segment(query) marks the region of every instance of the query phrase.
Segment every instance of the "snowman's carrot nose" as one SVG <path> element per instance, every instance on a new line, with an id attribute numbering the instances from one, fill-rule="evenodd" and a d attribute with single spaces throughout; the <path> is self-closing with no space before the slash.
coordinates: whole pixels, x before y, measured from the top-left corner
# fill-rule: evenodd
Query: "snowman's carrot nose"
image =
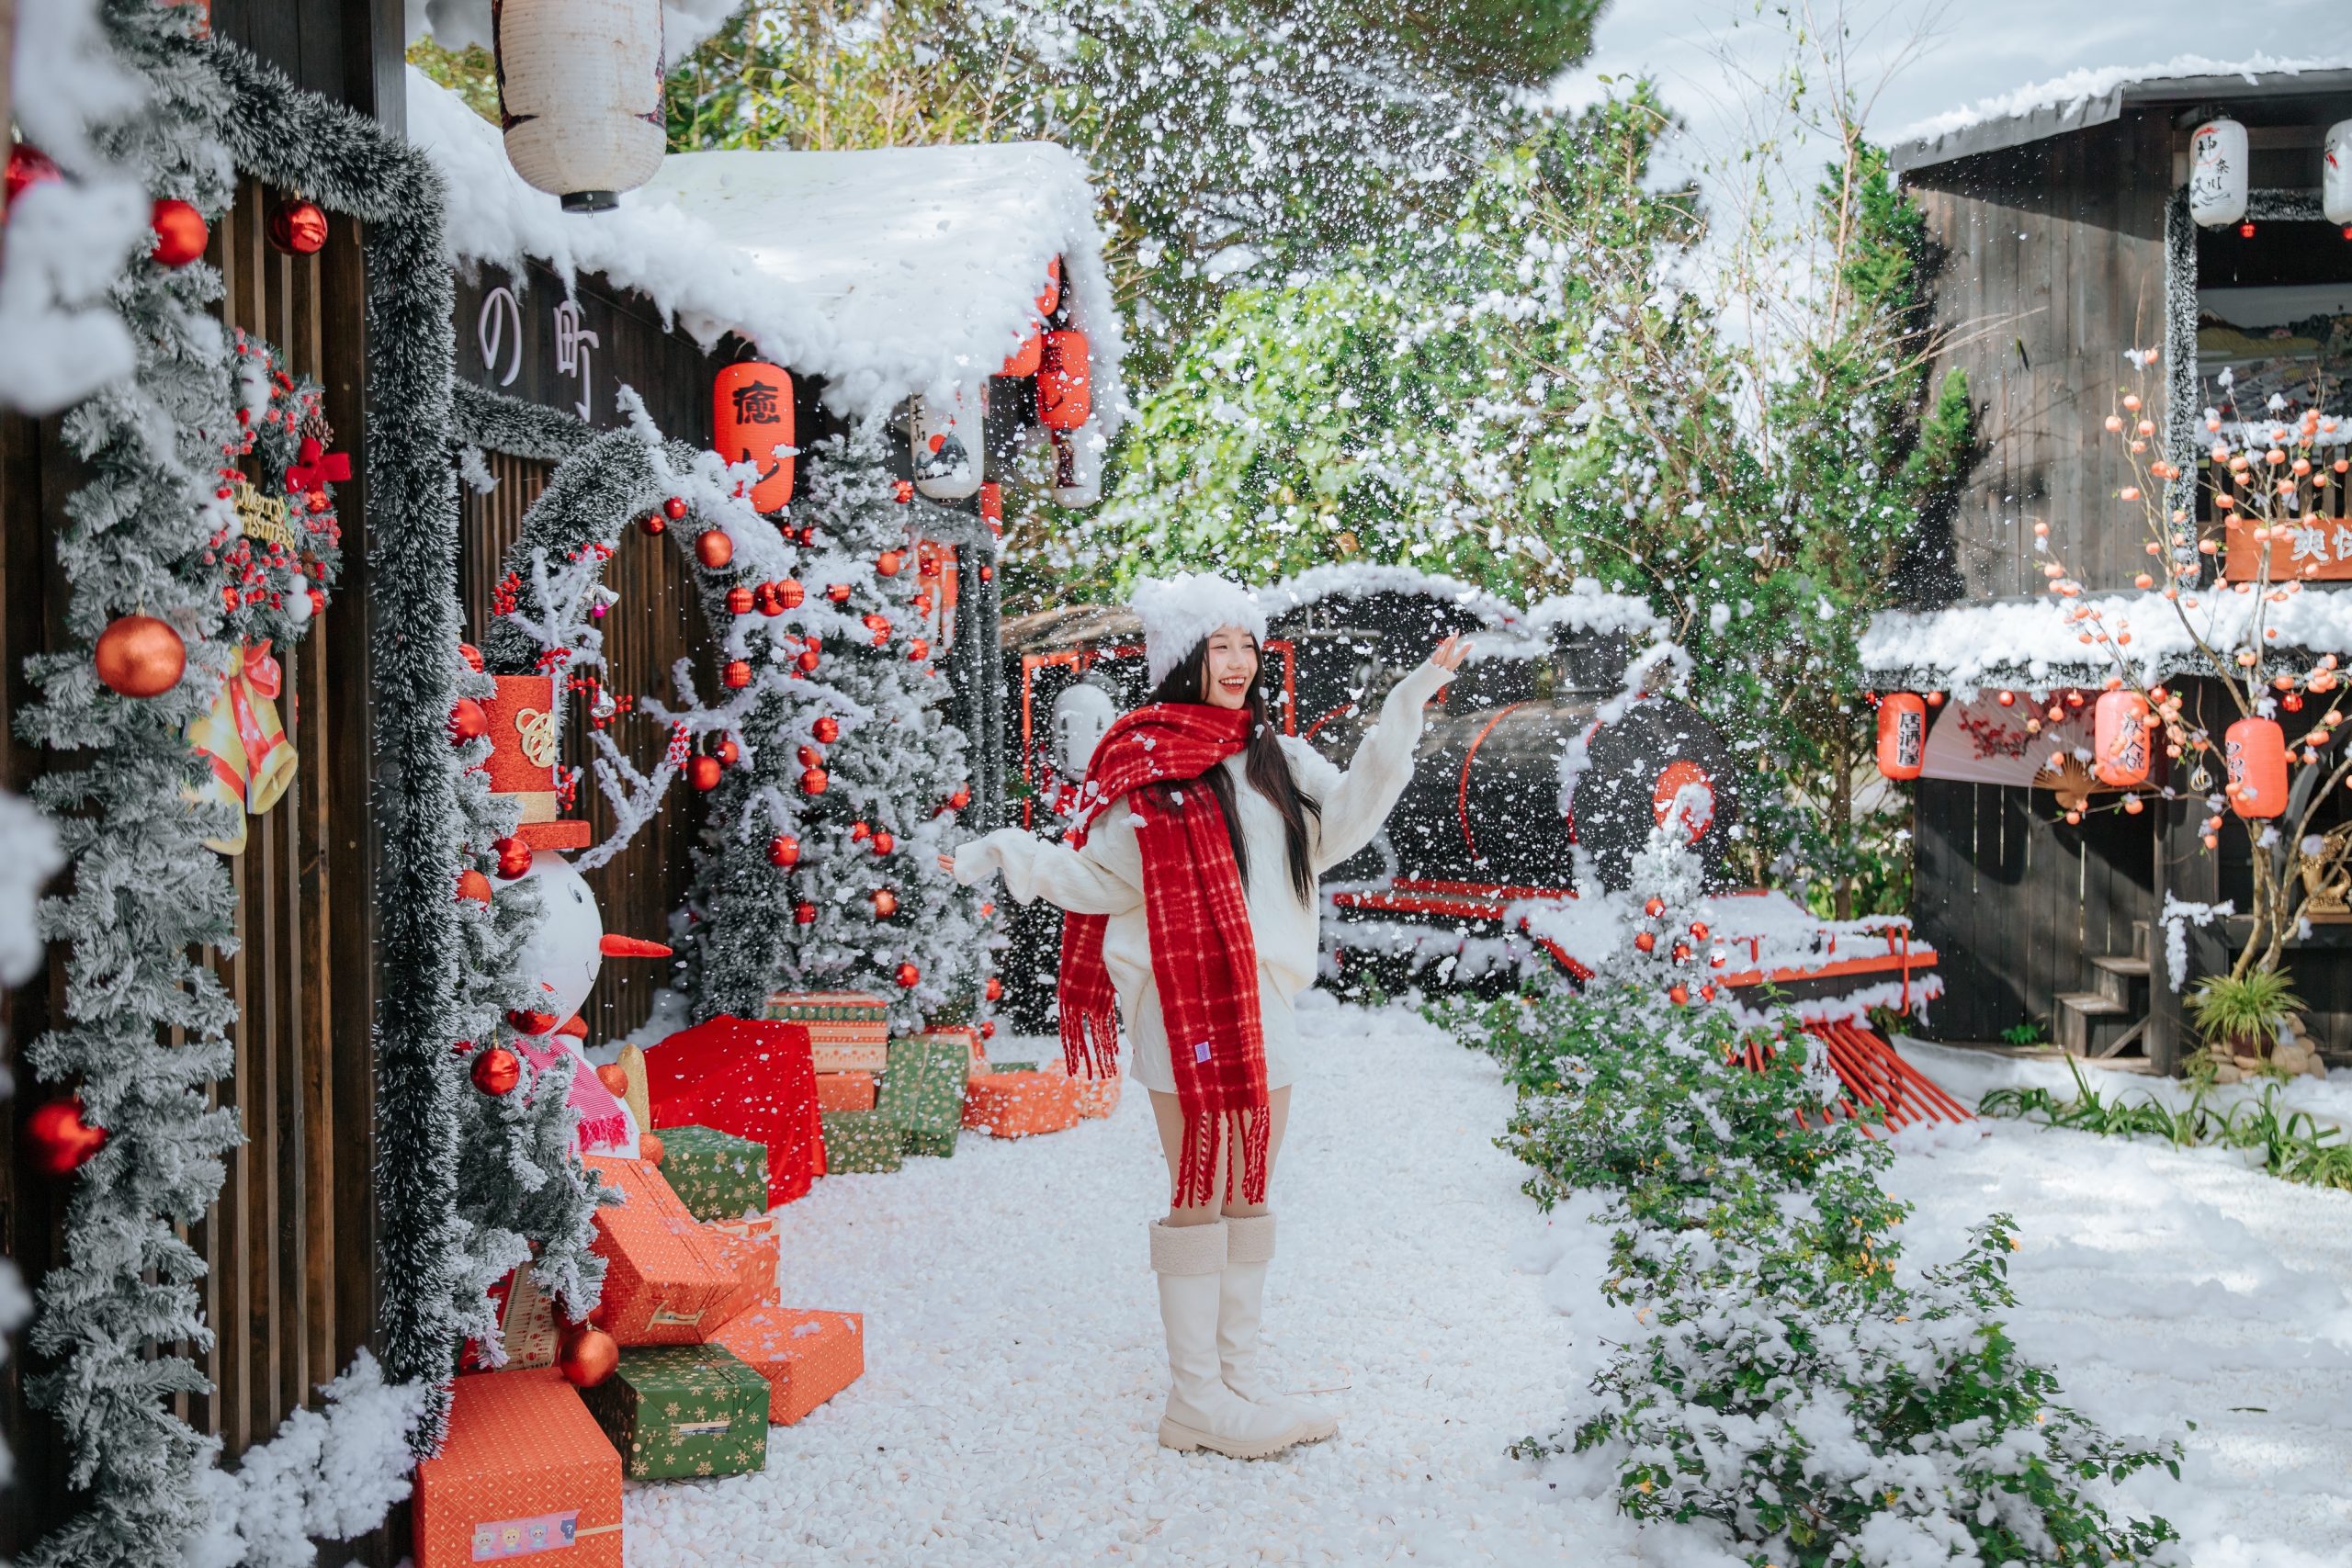
<path id="1" fill-rule="evenodd" d="M 673 956 L 673 949 L 664 943 L 623 935 L 606 934 L 600 938 L 599 947 L 602 954 L 611 957 L 663 958 Z"/>

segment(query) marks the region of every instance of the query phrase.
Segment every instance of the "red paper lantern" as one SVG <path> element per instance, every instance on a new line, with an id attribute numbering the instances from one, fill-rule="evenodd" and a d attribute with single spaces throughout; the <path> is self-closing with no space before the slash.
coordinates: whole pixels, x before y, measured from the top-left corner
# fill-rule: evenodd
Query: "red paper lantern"
<path id="1" fill-rule="evenodd" d="M 1065 329 L 1045 333 L 1037 385 L 1038 422 L 1050 430 L 1074 430 L 1085 424 L 1091 416 L 1091 371 L 1088 341 L 1082 333 Z"/>
<path id="2" fill-rule="evenodd" d="M 779 367 L 761 361 L 744 361 L 724 367 L 715 378 L 713 392 L 714 447 L 729 464 L 753 463 L 759 475 L 748 496 L 754 509 L 764 513 L 782 510 L 793 497 L 797 457 L 775 448 L 793 446 L 795 436 L 794 385 L 790 374 Z"/>
<path id="3" fill-rule="evenodd" d="M 910 989 L 920 983 L 921 972 L 913 963 L 902 963 L 896 968 L 894 978 L 900 988 Z"/>
<path id="4" fill-rule="evenodd" d="M 268 215 L 266 226 L 269 241 L 278 250 L 288 254 L 311 255 L 322 250 L 330 234 L 327 217 L 313 202 L 288 197 L 274 204 Z"/>
<path id="5" fill-rule="evenodd" d="M 707 530 L 695 539 L 695 551 L 697 558 L 705 568 L 715 570 L 725 568 L 733 559 L 734 548 L 731 537 L 724 529 L 714 527 Z"/>
<path id="6" fill-rule="evenodd" d="M 493 1097 L 505 1096 L 519 1085 L 521 1075 L 520 1060 L 515 1054 L 503 1047 L 492 1047 L 477 1054 L 470 1070 L 471 1080 L 479 1090 Z"/>
<path id="7" fill-rule="evenodd" d="M 726 605 L 730 614 L 739 616 L 748 615 L 753 610 L 755 603 L 755 592 L 750 585 L 739 584 L 729 589 L 726 596 Z"/>
<path id="8" fill-rule="evenodd" d="M 727 662 L 722 671 L 722 682 L 727 688 L 739 690 L 748 687 L 753 677 L 752 666 L 746 660 L 731 660 Z"/>
<path id="9" fill-rule="evenodd" d="M 772 865 L 781 869 L 789 869 L 797 864 L 801 854 L 801 845 L 796 835 L 779 834 L 771 839 L 768 848 L 768 858 Z"/>
<path id="10" fill-rule="evenodd" d="M 452 707 L 448 725 L 452 744 L 463 744 L 480 739 L 488 733 L 489 721 L 486 710 L 477 699 L 460 697 Z"/>
<path id="11" fill-rule="evenodd" d="M 2144 696 L 2137 692 L 2119 690 L 2101 694 L 2095 705 L 2094 772 L 2100 783 L 2116 787 L 2130 787 L 2146 779 L 2150 772 L 2149 734 L 2145 722 L 2150 708 Z"/>
<path id="12" fill-rule="evenodd" d="M 1060 301 L 1062 283 L 1062 259 L 1057 255 L 1049 260 L 1046 283 L 1036 298 L 1035 306 L 1039 318 L 1049 318 L 1057 309 Z"/>
<path id="13" fill-rule="evenodd" d="M 2231 809 L 2242 818 L 2270 818 L 2282 815 L 2288 805 L 2287 755 L 2282 729 L 2275 721 L 2256 716 L 2238 719 L 2224 733 L 2224 757 L 2229 781 L 2237 787 L 2230 793 Z"/>
<path id="14" fill-rule="evenodd" d="M 1043 343 L 1043 333 L 1033 333 L 1006 358 L 998 374 L 1001 378 L 1022 378 L 1035 376 L 1040 368 Z"/>
<path id="15" fill-rule="evenodd" d="M 698 755 L 690 760 L 688 767 L 688 781 L 695 790 L 707 792 L 716 788 L 723 773 L 723 765 L 715 756 Z"/>
<path id="16" fill-rule="evenodd" d="M 166 623 L 153 616 L 136 615 L 116 618 L 101 634 L 93 651 L 95 671 L 101 683 L 122 695 L 145 700 L 164 694 L 177 684 L 186 670 L 186 644 L 177 632 Z"/>
<path id="17" fill-rule="evenodd" d="M 829 776 L 824 769 L 817 767 L 805 769 L 800 779 L 800 788 L 804 793 L 813 796 L 824 795 L 829 785 Z"/>
<path id="18" fill-rule="evenodd" d="M 891 918 L 899 909 L 899 901 L 894 892 L 888 888 L 875 890 L 871 897 L 874 912 L 876 919 L 885 919 Z"/>
<path id="19" fill-rule="evenodd" d="M 619 1351 L 616 1339 L 605 1330 L 592 1326 L 584 1326 L 567 1336 L 560 1344 L 558 1366 L 562 1376 L 576 1387 L 586 1388 L 600 1385 L 616 1370 Z"/>
<path id="20" fill-rule="evenodd" d="M 837 719 L 831 716 L 821 716 L 812 724 L 812 733 L 816 740 L 824 744 L 831 744 L 838 740 L 842 729 Z"/>
<path id="21" fill-rule="evenodd" d="M 151 224 L 156 238 L 150 254 L 158 264 L 170 268 L 181 267 L 203 256 L 209 239 L 209 229 L 202 216 L 191 203 L 175 198 L 158 199 L 152 209 Z"/>
<path id="22" fill-rule="evenodd" d="M 797 579 L 787 578 L 775 584 L 777 602 L 783 610 L 788 611 L 799 607 L 805 599 L 805 591 L 803 586 Z"/>
<path id="23" fill-rule="evenodd" d="M 27 1135 L 36 1168 L 46 1175 L 63 1176 L 77 1169 L 104 1146 L 107 1135 L 105 1129 L 90 1125 L 85 1119 L 83 1103 L 77 1096 L 40 1105 L 28 1118 Z"/>
<path id="24" fill-rule="evenodd" d="M 1883 776 L 1893 780 L 1916 780 L 1923 771 L 1927 728 L 1927 706 L 1919 695 L 1908 692 L 1890 694 L 1880 704 L 1877 719 L 1877 763 Z"/>
<path id="25" fill-rule="evenodd" d="M 817 908 L 810 902 L 802 901 L 796 904 L 794 911 L 794 918 L 797 924 L 805 925 L 814 924 L 818 915 Z"/>
<path id="26" fill-rule="evenodd" d="M 492 900 L 492 888 L 488 877 L 477 869 L 469 867 L 459 872 L 457 880 L 457 897 L 461 900 L 469 900 L 486 905 Z"/>

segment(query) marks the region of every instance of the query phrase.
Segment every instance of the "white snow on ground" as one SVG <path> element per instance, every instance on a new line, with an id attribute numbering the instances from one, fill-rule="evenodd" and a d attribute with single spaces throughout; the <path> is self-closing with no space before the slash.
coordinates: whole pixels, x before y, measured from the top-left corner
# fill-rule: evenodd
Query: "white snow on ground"
<path id="1" fill-rule="evenodd" d="M 2162 1512 L 2182 1530 L 2198 1568 L 2300 1568 L 2352 1562 L 2352 1194 L 2291 1185 L 2245 1167 L 2242 1156 L 1991 1120 L 1984 1136 L 1945 1136 L 1895 1163 L 1892 1189 L 1919 1209 L 1905 1229 L 1906 1256 L 1914 1265 L 1955 1254 L 1969 1225 L 1994 1210 L 2015 1213 L 2022 1228 L 2010 1278 L 2022 1301 L 2010 1327 L 2027 1352 L 2057 1369 L 2070 1401 L 2116 1431 L 2172 1432 L 2189 1418 L 2183 1485 L 2143 1476 L 2126 1493 L 2134 1506 Z M 1969 1102 L 2000 1082 L 2039 1083 L 2067 1095 L 2075 1090 L 2063 1063 L 2009 1059 L 1904 1041 L 1905 1056 Z M 2337 1071 L 2331 1081 L 2298 1080 L 2281 1101 L 2352 1121 L 2352 1072 Z M 2086 1070 L 2100 1094 L 2186 1096 L 2172 1083 Z"/>
<path id="2" fill-rule="evenodd" d="M 1299 1013 L 1315 1066 L 1299 1089 L 1273 1193 L 1283 1229 L 1269 1293 L 1268 1331 L 1295 1387 L 1328 1388 L 1342 1424 L 1338 1438 L 1257 1463 L 1162 1451 L 1154 1439 L 1167 1371 L 1143 1226 L 1167 1195 L 1146 1096 L 1132 1088 L 1114 1118 L 1012 1143 L 966 1134 L 953 1160 L 912 1159 L 901 1173 L 825 1179 L 808 1199 L 779 1210 L 786 1303 L 865 1313 L 867 1376 L 795 1427 L 772 1428 L 767 1471 L 750 1477 L 630 1487 L 625 1519 L 630 1568 L 810 1561 L 873 1563 L 1252 1562 L 1627 1562 L 1635 1531 L 1603 1503 L 1570 1500 L 1502 1450 L 1512 1440 L 1557 1423 L 1585 1373 L 1570 1353 L 1571 1321 L 1545 1309 L 1540 1280 L 1512 1272 L 1513 1253 L 1540 1222 L 1511 1159 L 1492 1146 L 1511 1102 L 1494 1066 L 1399 1010 L 1370 1015 L 1310 999 Z M 1008 1060 L 1043 1052 L 1037 1041 L 999 1051 Z"/>

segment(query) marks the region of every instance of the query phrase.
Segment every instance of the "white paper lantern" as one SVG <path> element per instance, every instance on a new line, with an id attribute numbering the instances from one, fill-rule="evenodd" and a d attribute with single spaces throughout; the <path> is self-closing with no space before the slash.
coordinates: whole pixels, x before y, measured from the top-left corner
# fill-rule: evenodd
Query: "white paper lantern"
<path id="1" fill-rule="evenodd" d="M 2322 184 L 2324 213 L 2331 223 L 2352 226 L 2352 118 L 2334 123 L 2324 138 Z"/>
<path id="2" fill-rule="evenodd" d="M 982 481 L 978 449 L 983 425 L 983 393 L 959 388 L 944 398 L 912 398 L 909 423 L 914 488 L 928 498 L 943 501 L 960 501 L 977 493 Z"/>
<path id="3" fill-rule="evenodd" d="M 618 192 L 641 186 L 658 171 L 665 150 L 662 7 L 659 0 L 503 0 L 493 10 L 493 36 L 505 146 L 514 169 L 530 186 L 560 196 L 566 210 L 596 211 L 616 207 Z"/>
<path id="4" fill-rule="evenodd" d="M 1055 430 L 1050 433 L 1055 457 L 1054 493 L 1057 502 L 1069 508 L 1089 508 L 1098 503 L 1102 497 L 1102 450 L 1105 444 L 1098 429 L 1091 423 L 1070 431 Z"/>
<path id="5" fill-rule="evenodd" d="M 1083 779 L 1096 748 L 1118 715 L 1114 700 L 1103 688 L 1086 680 L 1066 689 L 1056 700 L 1051 718 L 1052 759 L 1055 771 L 1065 782 L 1075 783 Z"/>
<path id="6" fill-rule="evenodd" d="M 2199 124 L 2192 133 L 2188 192 L 2191 213 L 2197 224 L 2211 228 L 2237 222 L 2246 211 L 2249 152 L 2247 131 L 2244 125 L 2231 118 L 2220 118 Z"/>

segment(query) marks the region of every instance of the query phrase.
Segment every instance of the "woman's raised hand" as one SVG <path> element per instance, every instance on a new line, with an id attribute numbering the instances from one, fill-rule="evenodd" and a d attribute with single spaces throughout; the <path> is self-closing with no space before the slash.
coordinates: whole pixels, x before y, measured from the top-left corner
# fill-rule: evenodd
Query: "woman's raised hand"
<path id="1" fill-rule="evenodd" d="M 940 868 L 952 874 L 955 870 L 955 859 L 953 855 L 943 853 L 936 857 Z"/>
<path id="2" fill-rule="evenodd" d="M 1473 644 L 1459 634 L 1446 637 L 1430 655 L 1430 662 L 1448 672 L 1456 671 L 1473 649 Z"/>

